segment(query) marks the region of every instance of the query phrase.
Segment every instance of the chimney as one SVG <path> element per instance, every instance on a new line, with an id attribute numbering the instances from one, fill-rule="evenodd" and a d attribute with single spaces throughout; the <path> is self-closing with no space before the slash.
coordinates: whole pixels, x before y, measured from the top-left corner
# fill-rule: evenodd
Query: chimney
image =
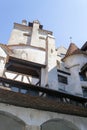
<path id="1" fill-rule="evenodd" d="M 22 25 L 26 25 L 27 27 L 27 22 L 24 18 L 24 20 L 22 20 Z"/>

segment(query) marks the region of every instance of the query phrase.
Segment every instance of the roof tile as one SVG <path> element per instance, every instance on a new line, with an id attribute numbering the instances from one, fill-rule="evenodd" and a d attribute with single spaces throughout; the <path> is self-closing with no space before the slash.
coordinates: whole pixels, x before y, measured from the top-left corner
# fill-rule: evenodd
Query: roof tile
<path id="1" fill-rule="evenodd" d="M 79 49 L 74 43 L 71 43 L 69 47 L 65 56 L 65 57 L 70 55 L 75 51 Z"/>
<path id="2" fill-rule="evenodd" d="M 72 55 L 79 54 L 83 54 L 87 55 L 87 52 L 84 51 L 80 49 L 73 43 L 71 43 L 67 51 L 65 57 L 61 60 L 63 61 L 68 57 Z"/>

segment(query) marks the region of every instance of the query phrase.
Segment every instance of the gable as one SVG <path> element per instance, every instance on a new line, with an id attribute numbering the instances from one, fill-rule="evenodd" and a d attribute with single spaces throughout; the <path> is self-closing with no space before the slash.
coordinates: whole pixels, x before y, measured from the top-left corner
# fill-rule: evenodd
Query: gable
<path id="1" fill-rule="evenodd" d="M 3 48 L 1 46 L 0 48 L 0 57 L 6 57 L 7 55 Z"/>

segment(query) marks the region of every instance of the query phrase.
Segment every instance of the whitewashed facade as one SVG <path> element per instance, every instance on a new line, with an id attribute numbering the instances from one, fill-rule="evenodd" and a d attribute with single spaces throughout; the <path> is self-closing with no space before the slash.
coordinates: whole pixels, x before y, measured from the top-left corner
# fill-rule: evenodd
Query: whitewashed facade
<path id="1" fill-rule="evenodd" d="M 81 49 L 79 49 L 72 43 L 71 43 L 69 48 L 67 49 L 63 47 L 60 47 L 56 49 L 55 43 L 55 39 L 51 31 L 45 30 L 44 31 L 43 27 L 38 20 L 34 21 L 33 22 L 28 24 L 26 20 L 22 20 L 22 24 L 14 23 L 14 27 L 12 31 L 7 45 L 0 44 L 0 77 L 2 77 L 8 80 L 8 79 L 38 86 L 40 87 L 49 89 L 73 95 L 78 96 L 82 98 L 86 97 L 87 99 L 86 93 L 87 95 L 87 45 Z M 14 129 L 21 130 L 46 130 L 48 129 L 53 130 L 57 130 L 58 128 L 61 130 L 65 129 L 66 130 L 86 130 L 87 128 L 87 118 L 83 116 L 84 117 L 80 117 L 76 115 L 73 115 L 49 111 L 35 109 L 31 108 L 27 108 L 18 106 L 11 105 L 11 103 L 7 103 L 6 104 L 4 100 L 0 104 L 0 129 L 5 130 L 5 129 L 10 130 L 16 130 Z M 0 88 L 6 89 L 7 91 L 11 91 L 20 92 L 13 86 L 12 88 L 7 85 L 3 88 L 4 83 L 0 84 Z M 11 124 L 10 127 L 8 120 L 10 120 Z M 4 126 L 3 122 L 7 122 Z M 28 67 L 28 72 L 26 68 L 25 70 L 25 65 L 27 69 Z M 46 96 L 44 93 L 44 97 Z M 19 91 L 22 92 L 22 90 Z M 16 62 L 17 59 L 17 64 Z M 20 62 L 20 67 L 19 65 Z M 23 93 L 25 92 L 24 90 Z"/>

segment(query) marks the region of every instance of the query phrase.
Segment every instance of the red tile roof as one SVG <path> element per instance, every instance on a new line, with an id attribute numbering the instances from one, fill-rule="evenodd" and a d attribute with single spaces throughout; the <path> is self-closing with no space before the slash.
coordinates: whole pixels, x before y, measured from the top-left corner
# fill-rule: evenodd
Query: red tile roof
<path id="1" fill-rule="evenodd" d="M 79 49 L 74 43 L 71 43 L 67 51 L 66 56 L 70 55 L 75 51 Z"/>
<path id="2" fill-rule="evenodd" d="M 68 57 L 72 55 L 79 54 L 83 54 L 87 55 L 87 52 L 84 51 L 80 49 L 73 43 L 71 43 L 64 58 L 61 60 L 63 61 Z"/>

